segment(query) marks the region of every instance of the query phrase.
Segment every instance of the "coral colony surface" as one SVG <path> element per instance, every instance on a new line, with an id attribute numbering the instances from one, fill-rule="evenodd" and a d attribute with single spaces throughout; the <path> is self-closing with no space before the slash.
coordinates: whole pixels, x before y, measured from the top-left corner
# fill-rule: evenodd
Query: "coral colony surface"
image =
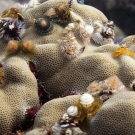
<path id="1" fill-rule="evenodd" d="M 133 35 L 125 38 L 120 43 L 114 44 L 114 22 L 107 19 L 103 13 L 97 9 L 91 6 L 84 5 L 82 0 L 29 0 L 31 1 L 27 4 L 22 5 L 18 3 L 3 11 L 0 18 L 0 135 L 135 135 L 135 92 L 135 36 Z"/>

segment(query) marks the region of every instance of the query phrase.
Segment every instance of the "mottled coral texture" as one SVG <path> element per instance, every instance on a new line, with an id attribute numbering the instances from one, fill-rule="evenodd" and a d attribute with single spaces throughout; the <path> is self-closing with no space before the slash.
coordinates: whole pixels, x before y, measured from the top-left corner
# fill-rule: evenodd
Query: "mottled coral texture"
<path id="1" fill-rule="evenodd" d="M 68 91 L 75 91 L 79 93 L 85 92 L 90 82 L 97 80 L 101 81 L 113 75 L 117 75 L 126 86 L 129 87 L 129 85 L 135 77 L 135 60 L 129 56 L 124 54 L 117 58 L 113 58 L 113 54 L 119 47 L 119 45 L 112 44 L 104 45 L 94 49 L 90 44 L 86 46 L 84 52 L 79 55 L 75 58 L 71 60 L 68 60 L 65 58 L 60 50 L 60 46 L 57 41 L 63 34 L 63 30 L 64 28 L 57 24 L 54 24 L 54 28 L 49 35 L 41 36 L 36 32 L 35 27 L 33 23 L 33 19 L 36 19 L 42 16 L 49 8 L 54 7 L 58 4 L 67 2 L 67 0 L 50 0 L 44 2 L 41 0 L 42 4 L 35 8 L 31 8 L 25 11 L 23 15 L 25 19 L 27 28 L 26 33 L 22 39 L 23 40 L 32 40 L 37 46 L 37 52 L 35 56 L 32 60 L 36 65 L 37 69 L 40 70 L 39 77 L 38 79 L 44 82 L 46 91 L 47 91 L 53 95 L 53 97 L 58 97 Z M 19 123 L 23 120 L 25 108 L 34 106 L 38 103 L 37 82 L 34 76 L 31 72 L 25 60 L 19 57 L 15 56 L 16 57 L 11 57 L 4 61 L 4 67 L 3 67 L 6 77 L 6 84 L 0 88 L 0 134 L 3 134 L 9 132 Z M 36 131 L 40 132 L 41 130 L 37 128 L 41 128 L 47 124 L 56 122 L 63 114 L 69 106 L 78 100 L 78 96 L 71 97 L 67 97 L 63 98 L 55 99 L 45 104 L 38 113 L 34 123 L 34 127 Z M 96 20 L 107 21 L 107 19 L 103 13 L 93 7 L 84 5 L 78 4 L 76 0 L 73 0 L 72 6 L 72 11 L 75 13 L 71 21 L 78 20 L 81 16 L 81 19 L 88 24 Z M 1 44 L 0 49 L 1 54 L 0 61 L 4 55 L 4 51 L 7 44 L 5 41 L 1 40 L 0 43 Z M 126 104 L 126 102 L 134 101 L 133 98 L 133 94 L 131 93 L 128 100 L 123 101 L 130 110 L 129 114 L 133 114 L 132 111 L 132 105 Z M 135 49 L 132 50 L 134 44 L 134 40 L 129 40 L 125 39 L 123 42 L 128 44 L 130 42 L 131 46 L 128 48 L 135 53 Z M 120 110 L 118 111 L 121 112 L 121 116 L 117 113 L 112 114 L 117 116 L 119 122 L 125 115 L 128 119 L 127 111 L 124 115 Z M 135 121 L 130 121 L 131 125 L 131 129 Z M 108 101 L 107 101 L 105 105 L 111 101 L 113 104 L 113 99 Z M 126 109 L 123 103 L 121 108 Z M 107 115 L 111 116 L 107 118 L 114 118 L 110 114 Z M 120 98 L 116 98 L 119 104 Z M 36 132 L 27 135 L 35 135 Z M 105 116 L 104 122 L 108 120 Z M 102 129 L 98 131 L 102 133 Z M 109 112 L 111 113 L 111 108 Z M 126 127 L 123 131 L 127 132 L 125 131 Z M 100 113 L 96 116 L 100 115 Z"/>
<path id="2" fill-rule="evenodd" d="M 131 92 L 123 92 L 118 94 L 114 96 L 103 104 L 103 105 L 95 116 L 91 119 L 90 124 L 89 126 L 83 125 L 84 126 L 83 129 L 90 135 L 108 135 L 112 134 L 112 135 L 116 134 L 123 135 L 129 134 L 127 135 L 133 135 L 135 132 L 135 127 L 134 129 L 135 122 L 135 118 L 134 114 L 135 108 L 135 93 L 130 91 Z M 48 102 L 49 103 L 44 104 L 43 106 L 37 114 L 34 125 L 34 129 L 25 134 L 28 135 L 36 135 L 33 133 L 39 133 L 37 134 L 45 135 L 44 134 L 45 130 L 47 132 L 48 127 L 54 124 L 57 120 L 61 118 L 64 113 L 65 113 L 67 108 L 78 100 L 80 96 L 68 96 L 68 97 L 56 99 Z M 44 131 L 44 132 L 40 132 L 43 131 Z"/>
<path id="3" fill-rule="evenodd" d="M 15 57 L 11 57 L 3 61 L 5 67 L 3 67 L 6 77 L 6 82 L 4 86 L 0 88 L 0 115 L 0 134 L 4 134 L 13 131 L 11 130 L 24 119 L 24 113 L 26 108 L 31 107 L 35 105 L 39 102 L 38 98 L 37 87 L 37 82 L 34 76 L 31 72 L 25 60 L 16 56 Z M 64 28 L 58 25 L 59 24 L 54 24 L 54 28 L 50 35 L 43 36 L 39 35 L 36 31 L 33 23 L 33 19 L 36 19 L 42 16 L 50 7 L 54 7 L 58 4 L 68 2 L 65 0 L 50 0 L 43 3 L 38 7 L 29 9 L 25 11 L 23 15 L 26 22 L 26 33 L 21 40 L 32 40 L 37 46 L 38 52 L 33 60 L 37 66 L 37 68 L 41 71 L 39 80 L 40 79 L 45 82 L 52 76 L 60 71 L 64 66 L 69 65 L 70 61 L 65 60 L 63 56 L 60 52 L 59 46 L 57 43 L 57 39 L 61 37 Z M 79 15 L 73 13 L 73 20 L 78 20 L 79 16 L 83 16 L 84 21 L 88 23 L 97 19 L 105 21 L 108 19 L 100 11 L 92 7 L 83 5 L 83 7 L 74 0 L 73 1 L 72 7 L 75 12 L 79 14 Z M 1 46 L 0 47 L 0 61 L 4 58 L 5 49 L 8 43 L 2 39 L 0 41 Z M 52 84 L 54 88 L 52 93 L 55 93 L 57 97 L 63 93 L 63 89 L 55 89 L 56 86 Z M 66 83 L 67 80 L 64 80 L 61 82 Z M 69 88 L 65 88 L 64 91 L 66 90 Z M 66 103 L 63 104 L 63 108 Z M 68 79 L 70 78 L 64 77 Z M 58 85 L 60 84 L 62 83 L 58 83 Z M 41 77 L 42 73 L 42 79 Z"/>
<path id="4" fill-rule="evenodd" d="M 43 130 L 47 131 L 47 125 L 48 127 L 54 125 L 55 123 L 56 122 L 62 117 L 64 113 L 66 113 L 67 108 L 73 104 L 77 102 L 80 97 L 80 95 L 76 95 L 72 96 L 69 96 L 62 98 L 55 99 L 48 102 L 44 104 L 37 114 L 36 118 L 35 119 L 34 126 L 34 130 L 30 131 L 25 135 L 36 135 L 33 133 L 38 133 L 39 135 L 41 134 L 39 133 Z M 43 132 L 41 135 L 44 135 Z"/>
<path id="5" fill-rule="evenodd" d="M 134 129 L 135 121 L 135 114 L 134 116 L 135 108 L 135 93 L 133 92 L 124 92 L 119 94 L 118 94 L 113 97 L 104 103 L 104 104 L 96 115 L 90 122 L 90 135 L 127 135 L 131 135 L 135 134 L 135 127 Z"/>
<path id="6" fill-rule="evenodd" d="M 34 24 L 33 23 L 32 25 L 34 17 L 36 19 L 40 17 L 50 8 L 54 8 L 59 4 L 63 4 L 68 2 L 68 0 L 55 0 L 55 3 L 54 0 L 49 0 L 44 2 L 39 6 L 35 8 L 26 10 L 24 13 L 25 20 L 27 20 L 26 23 L 27 27 L 29 27 L 26 32 L 24 39 L 29 39 L 33 40 L 34 43 L 39 44 L 52 43 L 56 43 L 58 38 L 60 38 L 62 36 L 62 32 L 63 28 L 60 26 L 56 24 L 54 24 L 54 28 L 51 33 L 50 35 L 44 36 L 39 35 L 35 30 Z M 93 7 L 85 5 L 82 5 L 78 4 L 76 0 L 73 0 L 71 8 L 73 8 L 70 10 L 77 14 L 74 16 L 73 15 L 73 20 L 77 20 L 78 18 L 75 16 L 77 15 L 82 17 L 82 18 L 85 22 L 90 23 L 96 20 L 108 21 L 107 20 L 107 19 L 103 13 L 97 9 Z M 29 24 L 31 24 L 30 28 L 29 25 Z"/>
<path id="7" fill-rule="evenodd" d="M 72 60 L 66 60 L 60 50 L 60 45 L 56 41 L 61 37 L 63 29 L 60 25 L 54 24 L 54 31 L 50 35 L 44 36 L 38 35 L 35 30 L 33 25 L 29 27 L 26 31 L 26 35 L 25 35 L 24 39 L 32 39 L 37 45 L 38 52 L 33 60 L 36 64 L 38 69 L 40 70 L 39 79 L 45 82 L 45 87 L 47 91 L 51 93 L 54 97 L 58 97 L 66 91 L 76 91 L 79 93 L 84 92 L 89 83 L 95 80 L 103 80 L 112 75 L 117 75 L 126 86 L 128 87 L 131 82 L 135 77 L 135 68 L 134 59 L 128 56 L 124 55 L 118 58 L 114 59 L 113 56 L 114 51 L 118 49 L 119 45 L 110 44 L 106 45 L 93 49 L 93 45 L 87 45 L 83 53 L 76 58 Z M 78 4 L 75 0 L 73 0 L 72 6 L 72 11 L 81 17 L 87 23 L 94 22 L 92 21 L 98 20 L 107 21 L 106 17 L 98 10 L 90 6 L 82 5 Z M 27 19 L 28 24 L 33 18 L 37 18 L 42 16 L 42 14 L 46 12 L 50 7 L 54 7 L 58 4 L 66 2 L 65 0 L 58 0 L 54 2 L 53 0 L 48 0 L 50 1 L 43 2 L 39 7 L 28 10 L 26 10 L 25 18 Z"/>
<path id="8" fill-rule="evenodd" d="M 29 107 L 35 106 L 39 101 L 38 99 L 37 88 L 37 84 L 36 80 L 34 76 L 30 70 L 26 62 L 26 61 L 21 58 L 17 57 L 11 57 L 4 61 L 3 69 L 6 77 L 5 78 L 5 85 L 1 87 L 0 88 L 0 133 L 1 135 L 5 133 L 11 132 L 14 127 L 21 122 L 24 118 L 25 109 Z"/>
<path id="9" fill-rule="evenodd" d="M 69 96 L 62 98 L 55 99 L 50 101 L 43 105 L 43 106 L 39 111 L 37 114 L 36 119 L 35 117 L 34 127 L 38 128 L 44 126 L 48 124 L 53 124 L 59 120 L 63 115 L 65 113 L 66 113 L 67 108 L 76 102 L 77 102 L 80 96 L 79 95 L 75 95 L 73 96 Z M 59 113 L 56 113 L 57 112 Z"/>
<path id="10" fill-rule="evenodd" d="M 78 93 L 85 92 L 86 88 L 89 84 L 91 82 L 95 80 L 103 80 L 113 75 L 117 75 L 126 86 L 129 87 L 129 85 L 135 77 L 135 60 L 131 57 L 125 54 L 117 58 L 113 58 L 113 53 L 121 46 L 113 44 L 104 45 L 94 49 L 93 48 L 92 50 L 90 45 L 86 47 L 83 53 L 76 58 L 70 61 L 65 59 L 59 49 L 59 45 L 55 44 L 45 44 L 47 45 L 43 45 L 37 46 L 38 50 L 36 55 L 34 59 L 33 59 L 37 65 L 38 69 L 41 71 L 38 78 L 45 82 L 45 87 L 47 91 L 48 91 L 56 97 L 57 97 L 63 94 L 64 92 L 69 91 L 77 91 Z"/>

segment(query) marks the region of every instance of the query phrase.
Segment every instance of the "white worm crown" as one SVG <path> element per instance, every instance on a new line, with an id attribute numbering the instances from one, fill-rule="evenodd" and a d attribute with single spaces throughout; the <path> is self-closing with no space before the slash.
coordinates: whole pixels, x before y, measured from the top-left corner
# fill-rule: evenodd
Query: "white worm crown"
<path id="1" fill-rule="evenodd" d="M 85 93 L 81 96 L 80 101 L 80 102 L 83 106 L 87 108 L 91 106 L 92 103 L 94 102 L 94 98 L 92 97 L 93 96 L 88 93 Z"/>
<path id="2" fill-rule="evenodd" d="M 78 114 L 78 110 L 77 106 L 70 106 L 67 110 L 67 114 L 70 116 L 76 116 Z"/>

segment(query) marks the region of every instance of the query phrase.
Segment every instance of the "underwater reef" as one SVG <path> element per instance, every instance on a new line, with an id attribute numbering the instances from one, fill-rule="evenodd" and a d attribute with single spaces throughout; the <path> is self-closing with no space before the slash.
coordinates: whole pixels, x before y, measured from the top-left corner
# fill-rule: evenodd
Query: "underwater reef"
<path id="1" fill-rule="evenodd" d="M 0 135 L 111 135 L 131 135 L 135 134 L 134 122 L 135 118 L 134 114 L 135 106 L 135 52 L 135 35 L 131 35 L 125 38 L 119 43 L 115 44 L 114 42 L 115 36 L 114 27 L 114 22 L 110 20 L 99 10 L 91 6 L 85 5 L 83 1 L 77 0 L 30 0 L 29 3 L 22 5 L 18 3 L 3 11 L 0 18 L 0 103 Z"/>

